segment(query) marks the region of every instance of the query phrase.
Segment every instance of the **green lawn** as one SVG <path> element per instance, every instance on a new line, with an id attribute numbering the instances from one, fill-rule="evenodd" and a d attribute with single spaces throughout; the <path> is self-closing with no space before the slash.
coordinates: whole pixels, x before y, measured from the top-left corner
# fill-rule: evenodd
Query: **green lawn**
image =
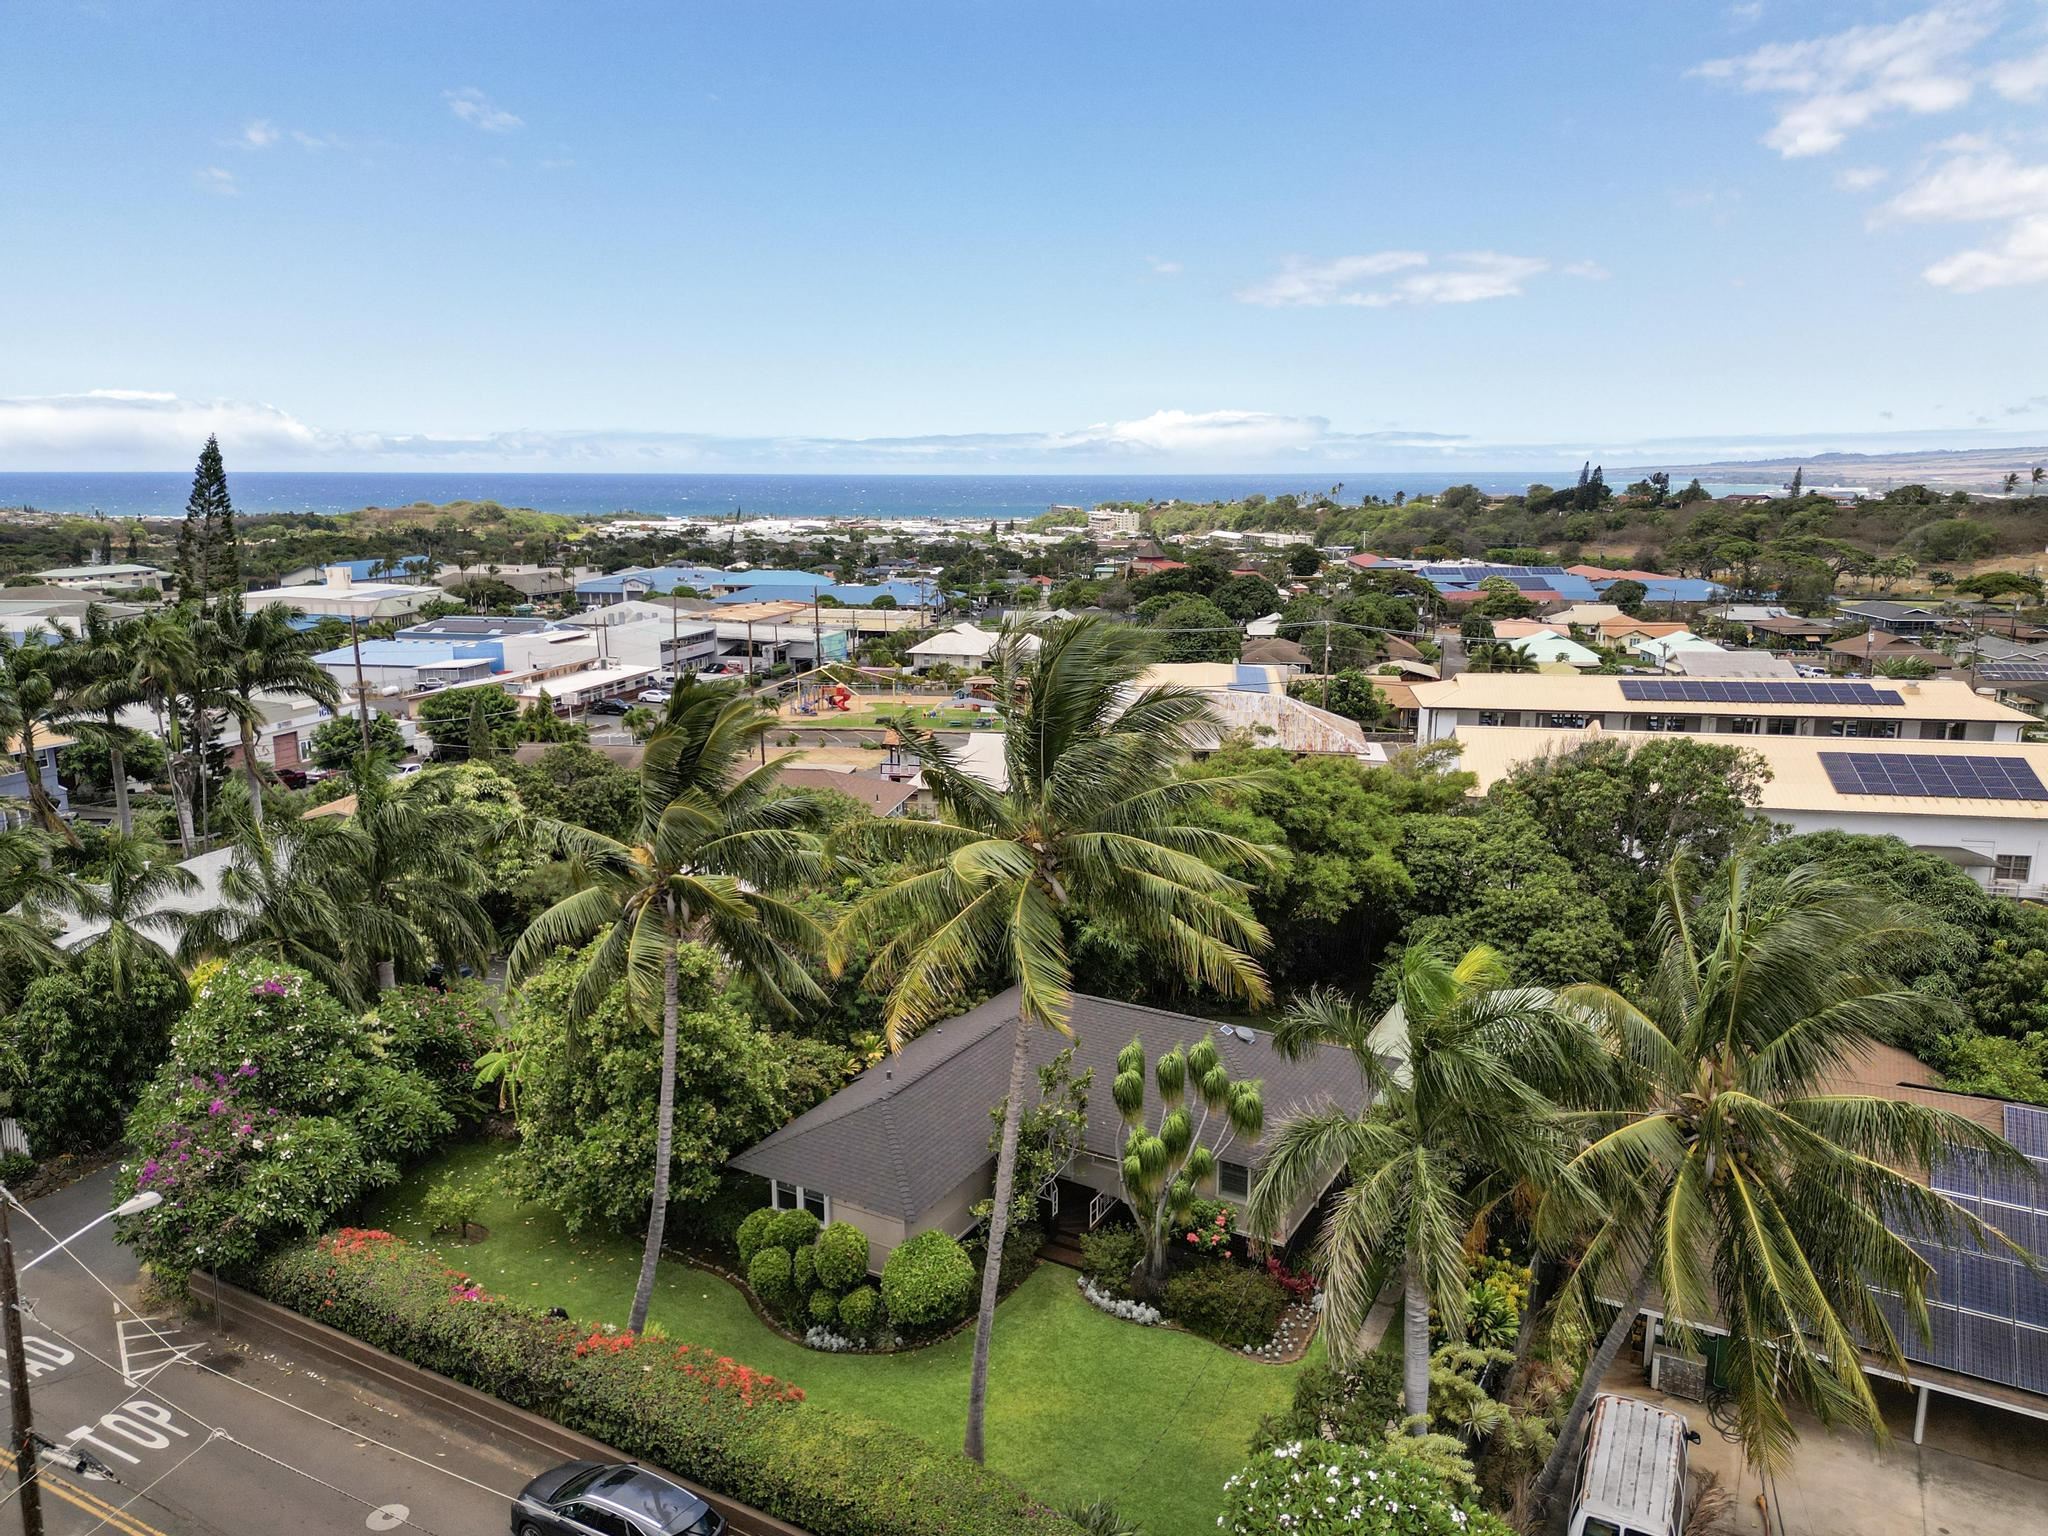
<path id="1" fill-rule="evenodd" d="M 1122 1323 L 1095 1310 L 1079 1296 L 1072 1271 L 1047 1263 L 1006 1300 L 998 1313 L 990 1377 L 988 1462 L 1046 1501 L 1064 1506 L 1106 1497 L 1155 1536 L 1214 1528 L 1223 1480 L 1242 1464 L 1258 1417 L 1286 1406 L 1295 1368 L 1253 1364 L 1199 1338 Z M 664 1260 L 650 1316 L 679 1341 L 707 1345 L 802 1386 L 811 1400 L 866 1414 L 951 1450 L 961 1441 L 972 1332 L 931 1348 L 890 1356 L 835 1356 L 805 1349 L 762 1327 L 738 1292 L 712 1275 Z M 630 1240 L 570 1236 L 548 1210 L 498 1195 L 481 1210 L 491 1236 L 473 1244 L 436 1243 L 447 1262 L 466 1270 L 488 1290 L 567 1310 L 579 1320 L 624 1322 L 637 1272 L 640 1245 Z M 371 1222 L 420 1243 L 430 1241 L 415 1211 L 424 1184 L 444 1170 L 487 1167 L 497 1149 L 471 1146 L 416 1174 L 370 1213 Z"/>

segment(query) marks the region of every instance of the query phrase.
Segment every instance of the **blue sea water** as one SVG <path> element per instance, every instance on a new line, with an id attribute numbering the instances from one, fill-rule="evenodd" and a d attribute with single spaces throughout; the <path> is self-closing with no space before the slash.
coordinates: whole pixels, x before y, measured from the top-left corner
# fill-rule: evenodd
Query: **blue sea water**
<path id="1" fill-rule="evenodd" d="M 370 507 L 476 500 L 573 515 L 707 516 L 739 512 L 766 517 L 932 517 L 1003 520 L 1033 517 L 1056 505 L 1092 506 L 1104 501 L 1232 499 L 1246 494 L 1326 491 L 1341 481 L 1344 501 L 1356 502 L 1363 494 L 1428 493 L 1465 482 L 1494 495 L 1518 491 L 1537 481 L 1561 485 L 1573 476 L 1553 469 L 1529 471 L 1312 474 L 1125 475 L 1121 476 L 923 475 L 610 474 L 230 472 L 230 491 L 237 508 L 246 513 L 312 512 L 334 514 Z M 183 472 L 68 473 L 0 473 L 0 508 L 30 506 L 45 511 L 128 518 L 181 514 L 191 479 Z"/>

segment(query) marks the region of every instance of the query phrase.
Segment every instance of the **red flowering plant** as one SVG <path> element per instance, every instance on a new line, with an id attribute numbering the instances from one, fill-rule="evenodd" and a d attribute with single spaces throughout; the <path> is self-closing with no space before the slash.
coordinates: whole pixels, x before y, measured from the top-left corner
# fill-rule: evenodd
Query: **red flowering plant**
<path id="1" fill-rule="evenodd" d="M 1267 1274 L 1287 1291 L 1292 1301 L 1304 1303 L 1310 1300 L 1319 1286 L 1314 1276 L 1305 1271 L 1291 1271 L 1278 1256 L 1269 1254 L 1264 1262 Z"/>
<path id="2" fill-rule="evenodd" d="M 1190 1210 L 1187 1224 L 1179 1231 L 1178 1246 L 1191 1254 L 1228 1257 L 1232 1252 L 1232 1241 L 1236 1234 L 1236 1213 L 1235 1208 L 1217 1201 L 1196 1200 Z"/>

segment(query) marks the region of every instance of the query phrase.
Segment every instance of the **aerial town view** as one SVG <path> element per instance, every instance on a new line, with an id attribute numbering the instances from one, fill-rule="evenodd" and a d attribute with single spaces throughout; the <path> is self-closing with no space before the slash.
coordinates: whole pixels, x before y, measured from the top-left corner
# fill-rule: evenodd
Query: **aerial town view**
<path id="1" fill-rule="evenodd" d="M 14 0 L 8 34 L 0 411 L 0 1536 L 2048 1536 L 2048 8 L 2036 0 L 1703 0 L 1690 6 L 894 0 Z"/>

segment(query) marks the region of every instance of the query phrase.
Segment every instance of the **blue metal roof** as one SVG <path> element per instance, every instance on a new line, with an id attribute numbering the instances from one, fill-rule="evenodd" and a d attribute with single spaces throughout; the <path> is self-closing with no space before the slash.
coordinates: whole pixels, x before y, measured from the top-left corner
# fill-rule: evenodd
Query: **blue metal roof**
<path id="1" fill-rule="evenodd" d="M 363 580 L 376 579 L 398 580 L 406 577 L 424 574 L 428 565 L 428 557 L 423 553 L 389 558 L 382 557 L 337 561 L 319 561 L 317 568 L 322 573 L 337 566 L 349 571 L 353 579 Z"/>
<path id="2" fill-rule="evenodd" d="M 813 595 L 832 599 L 847 606 L 861 607 L 870 606 L 877 597 L 892 597 L 900 607 L 917 607 L 920 601 L 920 588 L 918 583 L 891 581 L 871 585 L 845 584 L 800 585 L 785 583 L 767 583 L 748 586 L 714 600 L 727 605 L 759 601 L 811 601 Z"/>
<path id="3" fill-rule="evenodd" d="M 714 585 L 724 585 L 735 579 L 725 572 L 709 568 L 689 567 L 653 567 L 649 568 L 631 568 L 578 582 L 574 590 L 579 594 L 625 593 L 629 587 L 666 594 L 678 587 L 686 586 L 699 591 Z"/>

